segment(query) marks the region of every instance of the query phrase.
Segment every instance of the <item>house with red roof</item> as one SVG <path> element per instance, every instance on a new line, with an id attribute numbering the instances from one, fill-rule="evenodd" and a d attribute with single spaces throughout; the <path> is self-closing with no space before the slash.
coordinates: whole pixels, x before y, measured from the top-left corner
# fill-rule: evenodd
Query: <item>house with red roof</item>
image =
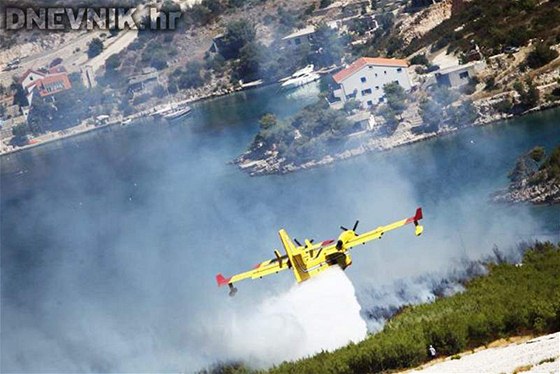
<path id="1" fill-rule="evenodd" d="M 412 86 L 410 78 L 407 71 L 408 61 L 400 59 L 362 57 L 357 60 L 347 67 L 333 75 L 335 86 L 333 90 L 333 95 L 335 99 L 335 103 L 344 103 L 350 99 L 354 99 L 360 102 L 364 108 L 380 103 L 384 101 L 384 95 L 383 86 L 387 84 L 395 82 L 402 86 L 406 91 L 410 90 Z"/>
<path id="2" fill-rule="evenodd" d="M 27 93 L 27 98 L 30 105 L 35 91 L 42 97 L 52 95 L 71 88 L 72 86 L 69 78 L 68 73 L 64 67 L 60 65 L 58 65 L 47 70 L 35 70 L 29 69 L 20 77 L 19 82 Z"/>

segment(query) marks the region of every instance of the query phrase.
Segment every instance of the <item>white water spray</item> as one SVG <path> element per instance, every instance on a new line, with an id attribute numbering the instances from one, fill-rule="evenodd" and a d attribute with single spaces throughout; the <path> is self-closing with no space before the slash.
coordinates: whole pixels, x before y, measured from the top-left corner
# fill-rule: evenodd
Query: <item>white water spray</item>
<path id="1" fill-rule="evenodd" d="M 279 363 L 285 360 L 293 360 L 314 354 L 324 350 L 334 350 L 352 342 L 358 342 L 364 339 L 367 333 L 366 323 L 360 316 L 360 306 L 356 298 L 354 286 L 339 267 L 333 267 L 318 276 L 300 284 L 296 284 L 284 294 L 265 300 L 251 312 L 234 316 L 231 322 L 231 329 L 227 337 L 227 349 L 233 358 L 239 359 L 252 365 L 261 367 Z"/>

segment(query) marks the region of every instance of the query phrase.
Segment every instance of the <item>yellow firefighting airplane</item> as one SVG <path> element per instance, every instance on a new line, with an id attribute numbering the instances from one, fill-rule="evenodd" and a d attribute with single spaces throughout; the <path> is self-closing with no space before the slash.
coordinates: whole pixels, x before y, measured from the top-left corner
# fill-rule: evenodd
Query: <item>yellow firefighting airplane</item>
<path id="1" fill-rule="evenodd" d="M 251 270 L 227 278 L 220 274 L 215 277 L 219 286 L 228 285 L 230 290 L 229 295 L 234 296 L 237 291 L 233 283 L 250 278 L 254 279 L 273 274 L 291 268 L 298 283 L 302 282 L 317 275 L 331 266 L 338 265 L 343 269 L 351 265 L 352 261 L 348 250 L 355 246 L 380 238 L 387 232 L 414 222 L 416 236 L 422 235 L 423 227 L 417 222 L 423 218 L 422 209 L 418 207 L 415 216 L 395 222 L 385 226 L 380 226 L 375 229 L 360 235 L 355 232 L 360 221 L 356 221 L 351 230 L 341 226 L 342 232 L 337 240 L 327 240 L 313 245 L 313 240 L 305 239 L 303 246 L 294 238 L 297 248 L 292 242 L 284 229 L 279 230 L 279 237 L 287 254 L 281 255 L 278 250 L 274 250 L 275 258 L 259 263 Z"/>

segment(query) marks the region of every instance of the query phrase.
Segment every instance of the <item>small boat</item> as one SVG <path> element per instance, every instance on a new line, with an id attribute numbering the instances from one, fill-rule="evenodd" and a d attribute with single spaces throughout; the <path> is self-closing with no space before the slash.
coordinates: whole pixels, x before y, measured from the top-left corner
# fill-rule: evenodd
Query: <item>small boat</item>
<path id="1" fill-rule="evenodd" d="M 163 118 L 170 121 L 178 119 L 187 116 L 192 110 L 193 109 L 189 106 L 185 106 L 187 107 L 179 108 L 174 108 L 167 112 L 164 112 L 162 115 Z"/>
<path id="2" fill-rule="evenodd" d="M 161 110 L 156 111 L 154 114 L 156 116 L 161 117 L 169 121 L 172 121 L 186 116 L 191 113 L 192 109 L 189 105 L 182 105 L 176 106 L 172 103 L 171 107 Z"/>
<path id="3" fill-rule="evenodd" d="M 320 79 L 320 75 L 313 72 L 314 66 L 312 63 L 304 68 L 299 70 L 294 73 L 280 85 L 284 89 L 296 88 Z"/>

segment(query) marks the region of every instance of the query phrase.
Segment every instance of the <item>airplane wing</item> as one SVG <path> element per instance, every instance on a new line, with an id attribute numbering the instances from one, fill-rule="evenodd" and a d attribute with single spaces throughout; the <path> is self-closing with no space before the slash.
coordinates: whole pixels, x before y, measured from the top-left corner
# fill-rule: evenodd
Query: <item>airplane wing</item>
<path id="1" fill-rule="evenodd" d="M 259 263 L 251 270 L 231 276 L 232 277 L 227 278 L 220 274 L 215 277 L 219 286 L 229 285 L 231 290 L 230 295 L 234 294 L 237 290 L 231 285 L 234 283 L 242 280 L 251 278 L 252 279 L 261 278 L 268 275 L 275 274 L 281 271 L 288 269 L 288 255 L 280 256 L 279 252 L 275 250 L 276 258 Z"/>
<path id="2" fill-rule="evenodd" d="M 354 238 L 350 238 L 345 244 L 344 242 L 344 247 L 349 249 L 353 247 L 382 237 L 384 233 L 401 227 L 411 223 L 414 223 L 416 227 L 415 230 L 415 235 L 420 236 L 423 231 L 423 226 L 419 225 L 418 221 L 423 218 L 422 208 L 417 208 L 415 216 L 404 219 L 390 224 L 385 226 L 381 226 L 375 229 L 360 235 L 355 236 Z"/>

